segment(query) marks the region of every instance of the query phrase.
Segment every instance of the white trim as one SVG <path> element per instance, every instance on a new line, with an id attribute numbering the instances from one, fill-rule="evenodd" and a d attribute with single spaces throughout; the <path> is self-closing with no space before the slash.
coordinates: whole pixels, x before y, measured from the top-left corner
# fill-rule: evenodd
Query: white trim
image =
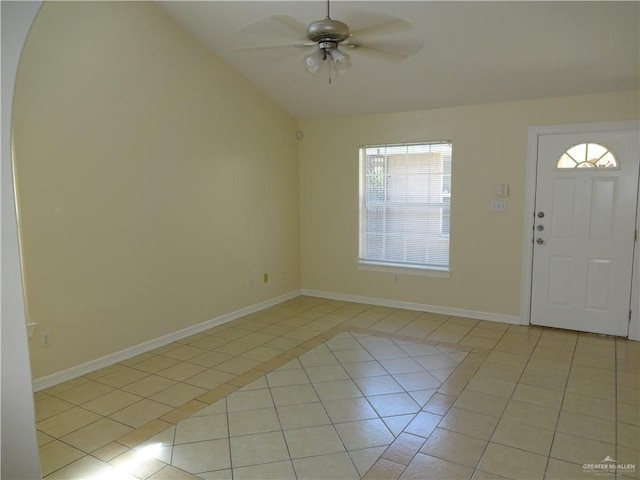
<path id="1" fill-rule="evenodd" d="M 520 323 L 524 325 L 530 324 L 531 293 L 533 250 L 533 236 L 536 186 L 537 150 L 538 139 L 540 135 L 635 130 L 640 129 L 640 122 L 634 120 L 576 124 L 537 126 L 529 127 L 528 134 L 525 186 L 525 198 L 523 237 L 521 291 L 521 316 Z M 637 274 L 640 269 L 638 262 L 639 253 L 636 245 L 634 272 L 632 287 L 632 314 L 628 336 L 629 340 L 640 340 L 640 302 L 638 292 L 638 281 Z M 640 218 L 637 212 L 636 217 L 636 224 L 640 231 Z"/>
<path id="2" fill-rule="evenodd" d="M 634 120 L 628 120 L 626 121 L 613 121 L 589 123 L 565 124 L 555 125 L 535 126 L 529 127 L 528 132 L 536 132 L 538 135 L 553 134 L 590 133 L 597 132 L 622 131 L 629 130 L 637 130 L 640 126 L 640 121 Z"/>
<path id="3" fill-rule="evenodd" d="M 511 324 L 520 324 L 520 317 L 516 316 L 494 313 L 439 306 L 372 297 L 358 296 L 354 295 L 308 289 L 302 289 L 301 294 L 307 296 L 359 303 L 418 311 L 483 320 Z"/>
<path id="4" fill-rule="evenodd" d="M 125 349 L 44 377 L 39 378 L 33 381 L 33 390 L 36 392 L 106 367 L 168 344 L 242 317 L 281 303 L 299 296 L 301 291 L 296 290 L 291 292 L 214 318 L 209 320 Z"/>
<path id="5" fill-rule="evenodd" d="M 629 324 L 628 337 L 629 340 L 640 341 L 640 284 L 639 280 L 640 270 L 640 256 L 639 241 L 636 237 L 634 252 L 632 278 L 632 286 L 630 306 L 631 312 L 631 316 Z M 640 232 L 640 205 L 638 205 L 636 212 L 636 232 Z M 640 204 L 640 182 L 639 182 L 637 195 Z"/>
<path id="6" fill-rule="evenodd" d="M 361 260 L 358 263 L 358 270 L 380 272 L 385 273 L 389 273 L 397 275 L 418 276 L 436 277 L 443 278 L 450 278 L 452 271 L 446 268 L 412 266 L 400 264 L 386 263 Z"/>
<path id="7" fill-rule="evenodd" d="M 0 105 L 0 198 L 1 236 L 0 249 L 1 309 L 0 362 L 2 366 L 0 386 L 1 394 L 0 434 L 1 454 L 0 477 L 5 478 L 41 478 L 35 423 L 34 401 L 31 386 L 31 376 L 27 334 L 22 271 L 20 261 L 13 172 L 12 167 L 12 131 L 14 127 L 12 113 L 17 73 L 29 32 L 43 2 L 39 1 L 19 2 L 6 2 L 0 2 L 1 48 Z"/>
<path id="8" fill-rule="evenodd" d="M 531 294 L 532 278 L 533 244 L 533 239 L 535 200 L 535 194 L 537 171 L 537 150 L 538 137 L 541 133 L 541 129 L 546 127 L 530 127 L 528 131 L 527 154 L 527 160 L 525 172 L 525 194 L 524 199 L 525 209 L 523 215 L 523 220 L 524 229 L 523 233 L 521 295 L 521 315 L 520 324 L 525 325 L 530 325 Z"/>

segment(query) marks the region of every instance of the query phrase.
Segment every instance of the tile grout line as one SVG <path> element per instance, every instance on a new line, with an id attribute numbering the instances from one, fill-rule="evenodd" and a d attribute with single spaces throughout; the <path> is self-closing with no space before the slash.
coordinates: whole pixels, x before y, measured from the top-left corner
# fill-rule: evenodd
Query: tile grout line
<path id="1" fill-rule="evenodd" d="M 567 378 L 566 382 L 562 391 L 562 398 L 559 405 L 558 414 L 553 431 L 552 439 L 546 461 L 544 473 L 542 478 L 546 477 L 547 472 L 549 468 L 549 464 L 552 458 L 552 454 L 554 443 L 555 445 L 557 430 L 558 426 L 560 417 L 562 413 L 562 407 L 564 403 L 571 373 L 578 343 L 579 337 L 577 334 L 575 344 L 573 348 L 569 370 L 567 374 Z M 539 337 L 542 338 L 542 335 Z"/>
<path id="2" fill-rule="evenodd" d="M 338 329 L 332 328 L 327 331 L 323 332 L 322 332 L 306 342 L 305 342 L 304 341 L 302 345 L 307 342 L 307 344 L 304 348 L 305 352 L 310 350 L 316 344 L 318 344 L 323 343 L 318 341 L 315 342 L 312 340 L 320 338 L 321 336 L 320 340 L 328 341 L 330 339 L 336 336 L 340 331 L 344 331 L 347 329 L 342 328 Z M 190 402 L 191 401 L 188 401 L 184 404 L 179 406 L 159 417 L 156 420 L 169 415 L 173 414 Z M 267 362 L 263 362 L 262 364 L 255 367 L 250 371 L 240 375 L 236 376 L 236 378 L 230 380 L 226 383 L 234 384 L 230 382 L 232 382 L 252 371 L 257 369 L 262 366 L 266 363 L 268 363 L 268 360 Z M 296 353 L 299 355 L 303 354 L 299 351 L 299 347 L 294 347 L 290 349 L 288 350 L 290 351 L 286 351 L 279 355 L 279 357 L 286 356 L 284 357 L 289 357 L 289 352 L 293 350 L 298 350 Z M 373 332 L 377 334 L 376 336 L 380 336 L 390 338 L 391 338 L 395 335 L 385 332 L 381 336 L 380 334 L 380 332 Z M 157 375 L 158 372 L 154 373 L 153 373 L 145 371 L 143 372 L 148 374 L 144 377 L 142 378 L 146 378 L 153 375 Z M 169 420 L 168 423 L 176 425 L 180 420 L 181 419 L 175 419 L 175 421 Z M 430 343 L 428 342 L 422 342 L 420 341 L 416 342 L 416 339 L 410 338 L 411 339 L 408 339 L 414 343 Z M 134 432 L 139 429 L 143 428 L 148 424 L 146 424 L 139 427 L 131 432 L 130 433 Z M 370 333 L 369 329 L 362 328 L 361 330 L 364 332 Z M 119 388 L 114 388 L 114 390 L 119 390 L 129 384 L 126 384 Z M 244 385 L 234 385 L 235 389 L 239 388 Z M 202 408 L 189 412 L 192 414 L 200 410 Z M 145 399 L 149 399 L 149 397 L 142 397 L 142 398 L 138 403 Z M 93 453 L 91 452 L 85 452 L 86 454 L 90 455 Z M 135 370 L 135 365 L 133 365 L 129 368 L 134 368 Z M 76 405 L 76 407 L 81 408 L 82 408 L 80 405 Z M 184 360 L 181 362 L 187 362 L 188 364 L 188 360 Z M 185 382 L 177 381 L 177 384 L 181 383 Z M 99 378 L 95 380 L 100 383 Z M 444 342 L 442 342 L 437 342 L 437 344 L 440 344 Z M 151 420 L 151 421 L 147 423 L 151 423 L 155 420 Z M 206 404 L 202 406 L 203 409 L 206 405 Z M 82 427 L 79 428 L 83 428 L 87 426 L 86 425 Z M 310 343 L 312 343 L 312 345 L 307 345 Z M 339 326 L 343 327 L 343 324 Z M 90 378 L 86 380 L 90 381 Z M 95 421 L 99 421 L 101 419 L 99 419 Z M 189 345 L 187 344 L 181 344 L 184 345 Z M 105 418 L 110 418 L 108 417 L 102 417 Z M 212 391 L 208 392 L 206 393 L 212 393 L 210 392 Z M 405 339 L 403 338 L 403 340 L 407 340 Z M 179 348 L 181 347 L 177 347 L 175 348 Z M 123 409 L 125 408 L 127 407 L 123 407 Z M 118 438 L 116 441 L 119 440 Z M 230 328 L 232 327 L 227 327 Z M 235 340 L 230 340 L 233 341 Z M 335 359 L 335 354 L 334 357 Z M 71 433 L 73 432 L 68 432 Z M 67 442 L 62 442 L 65 443 Z"/>
<path id="3" fill-rule="evenodd" d="M 229 455 L 229 463 L 231 471 L 233 472 L 233 464 L 234 464 L 232 452 L 231 439 L 229 412 L 227 398 L 226 395 L 223 399 L 217 400 L 220 401 L 224 400 L 225 408 L 226 425 L 227 433 L 227 443 Z"/>
<path id="4" fill-rule="evenodd" d="M 330 311 L 323 311 L 318 315 L 319 312 L 314 313 L 310 312 L 320 304 L 301 309 L 295 309 L 290 304 L 288 313 L 282 313 L 282 318 L 291 323 L 300 316 L 302 312 L 308 312 L 306 316 L 317 316 L 309 321 L 306 317 L 302 317 L 302 321 L 306 322 L 298 328 L 305 330 L 310 330 L 306 326 L 316 320 L 322 322 L 321 318 L 331 315 L 340 316 L 343 318 L 340 322 L 334 324 L 330 327 L 322 330 L 306 340 L 302 341 L 303 332 L 298 333 L 300 338 L 286 337 L 282 334 L 276 335 L 268 341 L 280 338 L 289 338 L 295 340 L 302 340 L 298 344 L 282 352 L 276 356 L 267 360 L 260 362 L 250 369 L 240 374 L 236 374 L 234 377 L 219 385 L 210 389 L 206 389 L 204 393 L 175 407 L 165 404 L 171 408 L 168 412 L 144 424 L 125 435 L 109 442 L 104 447 L 112 444 L 121 445 L 129 451 L 134 450 L 135 446 L 154 436 L 160 427 L 170 428 L 172 426 L 176 426 L 174 433 L 174 445 L 177 432 L 177 426 L 179 422 L 197 412 L 221 399 L 225 399 L 227 395 L 240 389 L 256 379 L 267 375 L 289 361 L 297 358 L 311 350 L 317 346 L 327 342 L 342 332 L 358 333 L 378 337 L 383 337 L 395 340 L 406 341 L 415 344 L 431 345 L 436 347 L 441 346 L 451 346 L 457 350 L 464 351 L 467 353 L 466 358 L 457 365 L 444 380 L 440 382 L 440 386 L 432 396 L 438 393 L 442 395 L 451 396 L 457 400 L 462 392 L 465 390 L 469 382 L 477 373 L 482 367 L 488 363 L 488 355 L 504 338 L 510 328 L 503 329 L 499 338 L 496 339 L 490 338 L 495 341 L 493 346 L 488 348 L 469 345 L 464 345 L 460 343 L 471 334 L 473 330 L 478 324 L 473 327 L 455 343 L 437 341 L 428 339 L 428 335 L 424 337 L 418 338 L 407 335 L 401 335 L 397 333 L 418 318 L 414 317 L 407 322 L 403 317 L 397 323 L 400 327 L 395 329 L 393 332 L 387 331 L 374 330 L 375 325 L 382 322 L 381 327 L 388 329 L 393 328 L 392 322 L 383 323 L 387 320 L 392 319 L 393 315 L 393 311 L 387 313 L 366 327 L 360 327 L 353 325 L 348 325 L 348 322 L 361 315 L 367 312 L 371 312 L 371 317 L 383 312 L 376 312 L 374 307 L 370 306 L 361 310 L 357 309 L 351 311 L 348 316 L 346 311 L 341 315 L 334 313 L 348 308 L 349 304 L 345 304 Z M 552 439 L 546 461 L 544 473 L 548 471 L 553 446 L 556 440 L 557 429 L 559 420 L 568 390 L 568 384 L 571 373 L 577 366 L 575 362 L 580 336 L 576 336 L 572 351 L 571 359 L 569 363 L 569 369 L 563 389 L 561 390 L 562 394 L 554 427 Z M 457 385 L 451 390 L 447 390 L 440 393 L 440 389 L 454 376 L 458 373 L 471 353 L 475 354 L 484 355 L 483 359 L 471 374 L 464 374 L 471 377 L 465 381 L 463 386 Z M 618 393 L 619 375 L 618 368 L 620 361 L 618 358 L 618 352 L 619 348 L 617 339 L 614 339 L 614 371 L 615 375 L 614 382 L 614 404 L 615 408 L 614 412 L 614 438 L 616 455 L 618 454 L 620 446 L 617 441 L 618 431 L 618 418 L 620 414 L 618 406 Z M 246 324 L 235 326 L 230 325 L 221 330 L 218 330 L 218 333 L 230 328 L 236 328 L 245 332 L 246 335 L 251 335 L 260 332 L 265 329 L 277 326 L 280 322 L 262 322 L 264 325 L 257 329 L 250 329 L 249 323 L 255 321 L 260 322 L 260 317 L 254 316 L 248 318 Z M 536 349 L 541 346 L 540 344 L 543 334 L 541 333 L 538 337 L 533 348 L 529 354 L 527 361 L 515 384 L 514 388 L 506 402 L 512 401 L 516 389 L 525 373 L 527 366 L 533 359 Z M 192 377 L 188 377 L 181 380 L 176 380 L 159 374 L 163 371 L 173 367 L 171 366 L 156 372 L 150 372 L 139 370 L 133 365 L 124 365 L 123 366 L 140 371 L 146 374 L 145 378 L 156 376 L 163 378 L 167 378 L 175 383 L 173 385 L 192 385 L 184 382 Z M 479 472 L 478 467 L 495 432 L 505 412 L 503 412 L 493 430 L 491 435 L 487 441 L 487 444 L 474 469 L 474 473 Z M 79 377 L 89 382 L 94 382 L 103 384 L 113 388 L 113 392 L 120 391 L 127 392 L 121 389 L 125 387 L 130 383 L 117 387 L 100 382 L 100 377 L 96 378 Z M 64 433 L 67 435 L 94 424 L 106 418 L 118 423 L 122 423 L 112 419 L 108 416 L 98 414 L 102 417 L 71 432 Z M 397 436 L 393 435 L 394 439 L 385 452 L 392 447 L 393 443 L 399 439 L 402 434 L 408 434 L 404 428 Z M 83 407 L 83 405 L 89 401 L 79 404 L 68 402 L 72 406 L 69 410 L 73 408 L 78 408 L 96 413 Z M 320 399 L 318 392 L 308 375 L 304 365 L 300 364 L 316 394 Z M 88 456 L 103 461 L 93 454 L 99 451 L 103 446 L 91 452 L 83 452 Z M 58 441 L 73 448 L 76 448 L 57 437 L 47 434 L 54 441 Z M 57 396 L 57 391 L 52 394 L 43 392 L 46 398 L 52 397 L 67 402 Z M 229 412 L 226 410 L 228 439 L 230 443 Z M 262 343 L 251 343 L 252 347 L 248 352 L 265 345 Z M 282 432 L 285 432 L 275 404 L 273 403 L 275 409 L 278 416 L 278 421 Z M 178 362 L 175 366 L 182 364 L 190 364 L 189 359 L 183 360 L 176 359 Z M 225 344 L 241 341 L 243 337 L 237 337 L 229 340 Z M 335 424 L 328 414 L 321 400 L 325 414 L 329 417 L 331 424 L 335 429 Z M 175 349 L 191 345 L 190 343 L 182 343 L 178 341 L 179 346 L 176 346 Z M 377 462 L 385 458 L 383 453 L 374 463 L 369 471 L 373 469 Z M 285 437 L 285 443 L 290 461 L 293 463 L 288 445 Z M 230 467 L 233 470 L 233 464 L 231 454 L 231 448 L 229 443 Z M 429 437 L 426 437 L 421 446 L 413 456 L 414 459 Z M 433 433 L 447 413 L 446 412 L 440 417 L 442 417 L 429 436 Z M 231 359 L 238 358 L 242 358 L 243 353 L 231 355 Z M 339 365 L 343 365 L 332 350 L 330 350 L 333 356 L 337 361 Z M 45 417 L 42 421 L 65 412 L 64 411 Z M 364 399 L 369 403 L 367 398 L 356 384 L 358 391 L 362 394 Z M 215 351 L 215 348 L 211 349 L 203 348 L 204 353 Z M 439 326 L 445 325 L 451 317 L 447 317 Z M 145 399 L 150 400 L 150 396 L 142 396 L 138 403 Z M 190 339 L 192 343 L 206 337 L 194 338 Z M 382 367 L 389 375 L 393 376 L 383 364 Z M 410 459 L 405 466 L 403 465 L 403 472 L 411 462 Z M 215 370 L 214 367 L 205 367 L 206 370 Z M 112 458 L 115 458 L 127 452 L 121 452 Z M 273 315 L 277 315 L 277 310 L 269 312 Z M 360 318 L 365 320 L 362 324 L 366 323 L 366 316 L 364 315 Z M 173 358 L 167 357 L 161 354 L 152 354 L 166 358 Z M 353 377 L 347 372 L 351 381 L 355 382 Z M 372 406 L 379 418 L 382 418 L 375 408 Z M 447 412 L 452 408 L 453 402 L 447 408 Z M 131 437 L 129 440 L 121 443 L 121 439 L 125 439 Z M 365 345 L 359 344 L 367 351 L 369 351 Z M 441 350 L 441 353 L 448 356 L 447 352 Z M 431 371 L 422 365 L 425 371 L 429 372 Z M 171 462 L 174 453 L 173 448 L 171 454 Z M 267 381 L 270 394 L 271 392 L 271 387 Z M 402 386 L 404 393 L 409 392 Z M 349 454 L 347 449 L 343 442 L 344 449 Z M 529 453 L 536 453 L 526 450 L 522 450 Z M 291 324 L 290 329 L 296 328 Z M 117 412 L 128 407 L 123 407 Z M 166 387 L 163 391 L 172 387 Z M 132 428 L 129 425 L 121 424 L 126 426 Z M 43 446 L 47 444 L 52 442 L 46 442 Z M 59 391 L 61 392 L 66 391 L 67 389 Z M 55 472 L 51 472 L 47 475 L 50 475 Z M 326 327 L 326 323 L 321 326 Z M 109 463 L 112 459 L 104 463 Z M 369 473 L 365 471 L 365 476 Z M 216 334 L 212 333 L 209 337 Z M 146 434 L 148 438 L 144 439 Z M 459 465 L 455 462 L 450 462 Z M 353 458 L 351 462 L 353 465 Z M 409 357 L 413 358 L 410 354 Z"/>
<path id="5" fill-rule="evenodd" d="M 420 438 L 424 439 L 420 447 L 413 455 L 411 459 L 407 461 L 407 464 L 402 466 L 404 467 L 403 468 L 399 475 L 395 478 L 399 478 L 409 466 L 413 460 L 418 454 L 435 430 L 440 424 L 444 418 L 446 414 L 446 413 L 442 415 L 438 415 L 442 417 L 438 423 L 433 429 L 431 433 L 430 433 L 428 437 L 423 437 L 419 435 L 415 435 L 408 432 L 406 432 L 406 427 L 400 433 L 396 439 L 402 435 L 402 434 L 406 434 L 419 437 Z M 367 476 L 369 472 L 374 471 L 374 469 L 377 463 L 381 460 L 383 460 L 390 461 L 399 465 L 403 465 L 395 462 L 384 457 L 384 452 L 383 455 L 376 461 L 365 475 L 365 477 Z M 462 367 L 466 359 L 461 362 L 460 362 L 458 366 L 447 378 L 447 380 L 453 376 L 458 368 Z M 452 403 L 447 410 L 448 411 L 453 407 L 453 403 Z M 483 364 L 485 363 L 487 359 L 485 354 L 485 357 L 482 363 Z M 456 463 L 454 462 L 450 462 L 449 460 L 441 459 L 451 463 Z M 464 466 L 466 468 L 470 468 L 465 465 L 457 464 L 458 465 Z M 438 342 L 438 345 L 440 345 L 445 342 Z M 456 400 L 459 396 L 459 394 L 458 393 L 456 396 L 455 394 Z M 445 382 L 442 382 L 441 386 L 445 384 L 446 379 Z M 475 347 L 472 347 L 472 351 L 475 350 Z M 467 380 L 465 384 L 466 387 L 466 383 L 467 385 L 469 380 Z M 476 370 L 473 375 L 475 375 L 477 371 L 478 370 Z M 439 393 L 437 390 L 434 394 Z M 389 446 L 389 449 L 393 444 Z M 440 458 L 438 457 L 433 457 L 436 458 Z M 428 342 L 432 342 L 434 341 L 430 341 Z M 422 411 L 422 407 L 420 411 Z M 470 352 L 467 353 L 471 353 L 471 350 Z M 425 340 L 427 339 L 422 339 Z M 478 369 L 480 368 L 479 366 Z"/>
<path id="6" fill-rule="evenodd" d="M 479 466 L 488 448 L 491 443 L 491 439 L 495 432 L 504 414 L 503 411 L 499 418 L 497 418 L 496 426 L 493 429 L 490 436 L 486 440 L 487 444 L 483 450 L 476 463 L 475 467 L 470 467 L 466 465 L 461 464 L 454 461 L 442 458 L 440 459 L 442 460 L 462 466 L 466 468 L 471 468 L 473 471 L 473 475 L 479 472 L 485 473 L 477 468 Z M 471 378 L 466 384 L 462 391 L 456 396 L 456 400 L 466 389 L 470 380 L 474 378 L 478 373 L 478 372 L 485 364 L 490 363 L 488 359 L 488 355 L 486 355 L 481 365 L 476 370 Z M 511 394 L 507 400 L 507 404 L 512 398 L 519 381 L 514 382 L 516 386 Z M 463 435 L 469 436 L 472 438 L 478 438 L 468 434 L 459 432 L 454 432 Z M 508 330 L 509 329 L 505 330 L 496 344 L 496 346 Z M 526 363 L 522 372 L 518 378 L 518 381 L 522 376 L 526 367 Z M 533 349 L 532 351 L 528 356 L 527 365 L 533 353 Z M 455 406 L 455 402 L 449 407 L 448 411 Z M 470 410 L 470 412 L 479 414 L 481 413 Z M 536 341 L 536 346 L 539 341 L 540 337 Z M 525 450 L 521 450 L 528 453 L 532 453 Z M 460 407 L 455 407 L 464 410 L 464 408 Z M 436 456 L 433 458 L 441 458 Z M 486 415 L 485 413 L 480 415 Z M 444 420 L 444 414 L 443 417 Z"/>
<path id="7" fill-rule="evenodd" d="M 619 455 L 618 428 L 618 350 L 618 344 L 617 339 L 614 339 L 614 373 L 615 371 L 614 380 L 614 427 L 615 455 L 615 459 L 621 458 Z M 618 473 L 617 468 L 615 476 L 616 480 L 623 475 Z"/>
<path id="8" fill-rule="evenodd" d="M 340 441 L 343 448 L 355 470 L 358 471 L 356 467 L 353 463 L 353 460 L 350 455 L 346 445 L 345 446 L 344 441 L 340 436 L 335 427 L 335 423 L 333 419 L 330 415 L 325 406 L 315 386 L 310 377 L 304 364 L 298 356 L 298 360 L 304 373 L 306 377 L 309 381 L 309 384 L 318 398 L 320 404 L 324 412 L 331 423 L 330 424 L 337 436 Z M 341 365 L 340 361 L 335 355 L 333 351 L 329 347 L 328 349 L 329 351 L 338 364 Z M 325 344 L 340 334 L 345 332 L 341 332 L 328 339 L 324 342 Z M 291 461 L 297 478 L 297 472 L 295 469 L 295 464 L 293 464 L 293 458 Z M 283 430 L 284 433 L 284 427 Z M 286 435 L 285 438 L 286 441 Z"/>
<path id="9" fill-rule="evenodd" d="M 429 435 L 415 454 L 413 455 L 412 460 L 409 461 L 403 470 L 403 473 L 413 460 L 424 446 L 429 439 L 433 433 L 439 426 L 443 421 L 446 414 L 443 414 L 441 419 Z M 456 402 L 462 392 L 466 389 L 466 387 L 471 379 L 474 378 L 478 371 L 481 367 L 483 365 L 487 362 L 488 356 L 486 355 L 481 365 L 474 372 L 471 378 L 465 382 L 465 386 L 456 396 L 455 394 Z M 447 459 L 442 458 L 440 459 L 466 468 L 471 468 L 466 465 L 463 465 Z M 455 400 L 448 409 L 447 413 L 455 406 Z M 476 465 L 480 462 L 482 455 L 481 455 Z M 463 366 L 462 365 L 464 361 L 459 364 L 459 366 Z M 449 377 L 455 373 L 455 369 L 454 371 Z M 439 458 L 441 457 L 434 456 L 434 458 Z M 474 466 L 474 475 L 476 470 Z M 489 441 L 487 441 L 488 446 Z M 444 429 L 447 430 L 449 429 Z"/>
<path id="10" fill-rule="evenodd" d="M 344 328 L 346 329 L 339 329 L 339 331 L 335 332 L 334 331 L 332 335 L 325 335 L 326 338 L 325 338 L 323 342 L 312 342 L 314 345 L 309 345 L 309 349 L 306 351 L 308 351 L 315 347 L 316 346 L 318 346 L 314 344 L 316 343 L 320 345 L 329 341 L 334 338 L 337 334 L 345 332 L 352 333 L 359 333 L 357 332 L 351 332 L 352 329 L 349 327 Z M 375 336 L 392 339 L 397 336 L 390 334 L 386 332 L 381 333 L 376 331 L 375 332 L 371 332 L 367 329 L 362 328 L 358 328 L 362 334 L 369 334 L 373 333 L 377 334 L 372 336 Z M 431 341 L 424 341 L 424 339 L 418 340 L 411 338 L 407 339 L 402 337 L 402 341 L 410 341 L 411 343 L 420 344 L 432 344 L 435 342 Z M 316 389 L 315 388 L 313 382 L 311 382 L 311 380 L 308 376 L 308 371 L 307 373 L 306 368 L 302 362 L 301 361 L 301 366 L 302 368 L 305 372 L 305 374 L 309 380 L 309 383 L 312 387 L 318 396 L 319 396 Z M 334 351 L 329 348 L 329 352 L 331 353 L 333 357 L 339 365 L 343 365 L 340 361 L 335 355 Z M 329 415 L 328 417 L 331 421 L 331 425 L 335 428 L 335 423 L 331 419 Z M 345 449 L 345 452 L 350 456 L 346 447 L 343 442 L 342 443 Z M 366 346 L 362 345 L 356 338 L 355 340 L 366 350 Z M 363 397 L 366 401 L 366 395 L 364 395 L 362 391 L 361 392 L 358 387 L 358 389 L 363 396 L 362 399 Z M 446 342 L 437 342 L 437 345 L 442 345 Z M 320 402 L 323 406 L 324 411 L 328 414 L 328 413 L 324 407 L 324 403 Z M 347 371 L 347 375 L 349 375 L 349 377 L 353 382 L 353 377 L 350 376 Z M 393 435 L 394 437 L 394 441 L 398 438 L 397 436 Z M 299 359 L 299 357 L 303 354 L 301 354 L 297 357 L 293 357 Z M 350 458 L 351 463 L 353 464 L 353 460 Z M 452 346 L 456 344 L 454 344 L 447 344 Z M 456 349 L 460 349 L 460 347 L 456 347 Z M 458 365 L 459 367 L 462 363 L 462 362 Z M 451 373 L 454 374 L 455 370 Z M 403 389 L 406 394 L 406 390 Z M 376 412 L 378 416 L 380 415 Z M 404 433 L 404 431 L 400 433 Z M 354 467 L 355 469 L 355 465 L 353 465 Z M 469 348 L 464 348 L 467 349 Z M 267 382 L 268 384 L 268 379 Z M 288 448 L 288 443 L 287 446 Z M 356 470 L 357 472 L 357 467 Z"/>

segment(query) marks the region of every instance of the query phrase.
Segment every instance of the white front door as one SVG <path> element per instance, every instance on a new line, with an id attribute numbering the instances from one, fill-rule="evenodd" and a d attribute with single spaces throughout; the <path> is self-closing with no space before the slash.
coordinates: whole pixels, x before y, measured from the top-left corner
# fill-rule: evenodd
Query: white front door
<path id="1" fill-rule="evenodd" d="M 622 131 L 539 135 L 538 146 L 531 303 L 531 324 L 627 337 L 630 306 L 640 154 L 639 150 L 640 138 L 637 130 Z"/>

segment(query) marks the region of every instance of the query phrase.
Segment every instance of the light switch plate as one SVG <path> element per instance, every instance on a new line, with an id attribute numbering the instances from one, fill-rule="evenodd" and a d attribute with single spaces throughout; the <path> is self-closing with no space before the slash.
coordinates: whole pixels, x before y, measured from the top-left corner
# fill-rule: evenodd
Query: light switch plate
<path id="1" fill-rule="evenodd" d="M 505 199 L 500 199 L 498 200 L 492 200 L 490 207 L 491 212 L 496 213 L 502 213 L 507 211 L 507 200 Z"/>
<path id="2" fill-rule="evenodd" d="M 495 186 L 495 192 L 497 197 L 508 197 L 509 195 L 509 185 L 507 184 L 499 184 Z"/>

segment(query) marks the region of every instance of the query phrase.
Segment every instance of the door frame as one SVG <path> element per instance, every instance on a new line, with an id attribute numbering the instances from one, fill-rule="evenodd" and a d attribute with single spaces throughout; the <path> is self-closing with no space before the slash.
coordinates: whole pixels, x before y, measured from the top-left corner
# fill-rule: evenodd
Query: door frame
<path id="1" fill-rule="evenodd" d="M 554 125 L 542 126 L 533 126 L 528 128 L 527 151 L 525 177 L 525 189 L 523 223 L 522 273 L 521 284 L 521 311 L 520 320 L 522 325 L 530 325 L 531 318 L 533 255 L 534 246 L 533 238 L 538 152 L 538 139 L 540 135 L 559 134 L 584 133 L 607 131 L 615 131 L 636 130 L 640 129 L 640 121 L 613 121 L 605 122 Z M 638 276 L 640 272 L 640 255 L 636 247 L 634 254 L 631 293 L 631 320 L 629 326 L 628 339 L 640 341 L 640 300 Z M 636 208 L 636 229 L 640 231 L 640 217 Z M 640 195 L 640 181 L 637 191 Z"/>

